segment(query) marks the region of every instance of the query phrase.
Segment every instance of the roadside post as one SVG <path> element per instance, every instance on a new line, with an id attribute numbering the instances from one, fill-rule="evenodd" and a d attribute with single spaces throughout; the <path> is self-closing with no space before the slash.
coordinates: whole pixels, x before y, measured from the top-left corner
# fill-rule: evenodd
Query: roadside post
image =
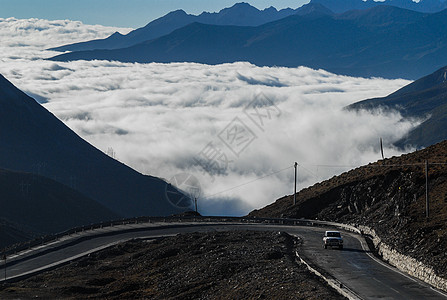
<path id="1" fill-rule="evenodd" d="M 429 193 L 428 176 L 428 170 L 429 166 L 428 161 L 427 159 L 425 162 L 425 168 L 426 186 L 426 218 L 429 219 Z"/>
<path id="2" fill-rule="evenodd" d="M 5 253 L 2 258 L 4 261 L 4 279 L 6 282 L 6 260 L 7 258 Z"/>
<path id="3" fill-rule="evenodd" d="M 296 194 L 297 190 L 296 192 L 297 186 L 297 162 L 295 162 L 294 165 L 295 173 L 294 188 L 294 205 L 296 205 Z"/>

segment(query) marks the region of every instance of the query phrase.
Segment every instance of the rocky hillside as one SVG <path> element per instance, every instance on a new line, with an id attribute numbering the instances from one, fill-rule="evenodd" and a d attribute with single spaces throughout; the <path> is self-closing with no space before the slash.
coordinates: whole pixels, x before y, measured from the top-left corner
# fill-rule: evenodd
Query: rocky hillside
<path id="1" fill-rule="evenodd" d="M 350 171 L 302 190 L 297 195 L 297 205 L 293 206 L 293 195 L 283 197 L 265 208 L 251 212 L 249 216 L 270 217 L 287 217 L 317 219 L 365 225 L 373 228 L 385 243 L 393 247 L 400 252 L 415 258 L 433 267 L 442 276 L 447 277 L 447 141 L 435 145 L 416 152 L 379 161 Z M 425 159 L 429 162 L 429 174 L 430 217 L 426 219 L 425 198 Z"/>

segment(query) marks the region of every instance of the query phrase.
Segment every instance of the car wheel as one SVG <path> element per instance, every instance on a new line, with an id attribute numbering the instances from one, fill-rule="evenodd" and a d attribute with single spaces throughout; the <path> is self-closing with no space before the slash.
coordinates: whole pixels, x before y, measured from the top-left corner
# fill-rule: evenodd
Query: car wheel
<path id="1" fill-rule="evenodd" d="M 339 246 L 339 249 L 342 250 L 343 250 L 343 245 Z"/>

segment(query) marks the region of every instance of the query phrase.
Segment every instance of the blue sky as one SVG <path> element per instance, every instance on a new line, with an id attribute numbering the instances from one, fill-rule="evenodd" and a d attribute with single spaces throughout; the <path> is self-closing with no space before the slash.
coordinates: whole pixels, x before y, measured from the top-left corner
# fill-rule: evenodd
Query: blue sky
<path id="1" fill-rule="evenodd" d="M 173 10 L 182 9 L 189 13 L 197 14 L 203 11 L 218 11 L 223 8 L 232 6 L 235 2 L 242 2 L 242 0 L 142 0 L 0 0 L 0 18 L 14 17 L 19 18 L 37 18 L 53 20 L 62 19 L 79 20 L 87 24 L 99 24 L 103 25 L 135 28 L 143 26 L 152 20 L 161 16 Z M 244 0 L 259 9 L 273 6 L 279 9 L 288 7 L 295 8 L 299 7 L 310 1 L 308 0 Z"/>

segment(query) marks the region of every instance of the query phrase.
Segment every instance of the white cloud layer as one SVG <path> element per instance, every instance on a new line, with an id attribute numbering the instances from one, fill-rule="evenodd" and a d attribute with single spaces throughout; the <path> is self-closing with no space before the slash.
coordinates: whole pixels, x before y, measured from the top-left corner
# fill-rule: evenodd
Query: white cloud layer
<path id="1" fill-rule="evenodd" d="M 99 26 L 88 26 L 78 22 L 60 21 L 0 19 L 1 57 L 0 72 L 21 89 L 30 94 L 85 139 L 103 151 L 113 148 L 119 160 L 144 173 L 168 179 L 177 173 L 192 173 L 199 179 L 205 195 L 216 195 L 207 199 L 199 198 L 199 209 L 206 214 L 246 214 L 250 209 L 263 207 L 279 197 L 293 192 L 293 168 L 237 188 L 232 188 L 292 165 L 296 160 L 299 164 L 299 189 L 352 168 L 379 159 L 379 136 L 384 139 L 386 157 L 402 153 L 390 145 L 406 134 L 416 123 L 392 112 L 358 113 L 342 110 L 347 105 L 366 98 L 384 96 L 409 83 L 405 80 L 366 79 L 334 75 L 323 70 L 258 67 L 245 62 L 212 66 L 188 63 L 162 64 L 133 64 L 103 61 L 59 63 L 41 60 L 54 54 L 44 49 L 71 42 L 106 36 L 118 29 Z M 204 162 L 203 153 L 218 161 L 211 167 L 212 175 L 202 172 L 196 160 Z M 234 130 L 243 129 L 245 124 L 245 134 Z M 269 109 L 256 104 L 270 105 Z"/>

